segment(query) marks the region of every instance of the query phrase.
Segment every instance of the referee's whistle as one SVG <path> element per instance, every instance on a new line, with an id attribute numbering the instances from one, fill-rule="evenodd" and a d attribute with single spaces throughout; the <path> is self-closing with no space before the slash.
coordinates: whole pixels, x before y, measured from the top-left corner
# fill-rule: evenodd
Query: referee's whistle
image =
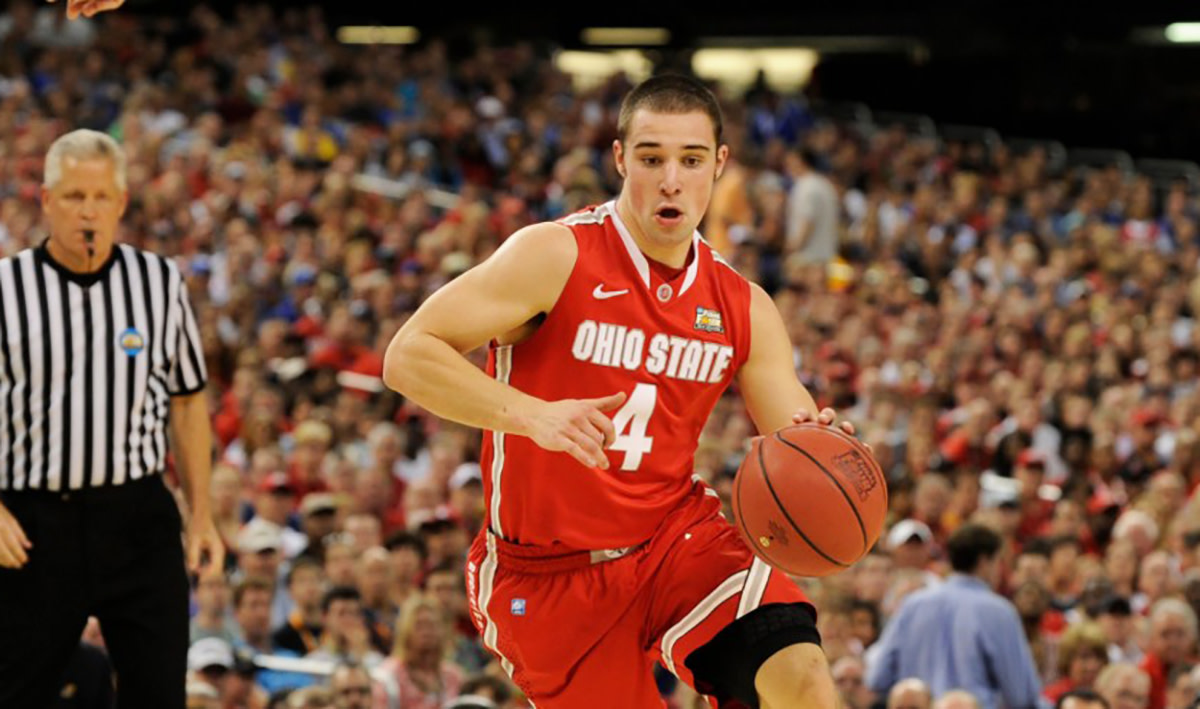
<path id="1" fill-rule="evenodd" d="M 86 229 L 83 233 L 89 258 L 94 257 L 94 246 L 95 232 L 94 230 Z"/>

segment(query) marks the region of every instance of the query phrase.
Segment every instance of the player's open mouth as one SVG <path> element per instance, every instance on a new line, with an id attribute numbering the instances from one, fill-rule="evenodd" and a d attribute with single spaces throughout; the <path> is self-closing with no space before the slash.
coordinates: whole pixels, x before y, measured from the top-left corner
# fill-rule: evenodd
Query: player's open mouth
<path id="1" fill-rule="evenodd" d="M 682 222 L 683 216 L 682 211 L 674 207 L 662 207 L 655 211 L 655 219 L 661 226 L 668 227 L 673 227 Z"/>

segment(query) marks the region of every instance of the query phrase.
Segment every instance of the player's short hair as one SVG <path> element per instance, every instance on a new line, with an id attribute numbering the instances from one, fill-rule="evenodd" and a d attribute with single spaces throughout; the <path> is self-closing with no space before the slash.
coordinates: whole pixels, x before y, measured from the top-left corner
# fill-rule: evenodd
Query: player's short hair
<path id="1" fill-rule="evenodd" d="M 71 158 L 79 160 L 94 159 L 107 159 L 112 161 L 115 171 L 116 183 L 121 191 L 126 191 L 126 156 L 116 141 L 107 134 L 87 129 L 79 129 L 58 137 L 52 144 L 46 154 L 43 171 L 43 187 L 48 190 L 56 186 L 62 177 L 64 159 Z"/>
<path id="2" fill-rule="evenodd" d="M 723 135 L 723 119 L 720 106 L 714 94 L 698 79 L 678 74 L 661 74 L 643 81 L 626 95 L 621 106 L 618 122 L 618 136 L 623 145 L 626 139 L 635 113 L 641 108 L 657 113 L 680 114 L 699 111 L 708 115 L 713 125 L 716 142 L 720 146 Z"/>
<path id="3" fill-rule="evenodd" d="M 947 549 L 952 568 L 959 573 L 971 573 L 975 571 L 981 559 L 994 557 L 1001 545 L 1001 540 L 998 534 L 987 527 L 977 524 L 967 524 L 955 531 L 948 540 Z"/>

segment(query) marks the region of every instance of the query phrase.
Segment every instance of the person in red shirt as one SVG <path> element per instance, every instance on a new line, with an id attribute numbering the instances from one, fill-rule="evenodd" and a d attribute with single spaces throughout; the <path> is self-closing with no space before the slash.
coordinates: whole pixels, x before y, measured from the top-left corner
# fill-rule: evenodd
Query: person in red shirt
<path id="1" fill-rule="evenodd" d="M 692 477 L 698 437 L 722 392 L 735 380 L 752 419 L 763 436 L 802 420 L 832 426 L 836 416 L 830 408 L 820 412 L 797 376 L 786 326 L 769 295 L 727 265 L 696 231 L 729 151 L 721 142 L 721 109 L 704 84 L 682 76 L 658 76 L 639 85 L 624 100 L 612 156 L 625 185 L 617 199 L 552 223 L 536 224 L 514 233 L 492 257 L 435 292 L 397 333 L 387 351 L 384 376 L 387 385 L 438 416 L 486 430 L 481 460 L 489 513 L 468 557 L 467 580 L 472 619 L 503 668 L 539 709 L 661 706 L 653 671 L 656 661 L 716 703 L 722 701 L 774 707 L 834 706 L 837 695 L 816 629 L 814 608 L 796 584 L 755 556 L 721 515 L 717 492 Z M 489 344 L 487 375 L 463 355 Z"/>

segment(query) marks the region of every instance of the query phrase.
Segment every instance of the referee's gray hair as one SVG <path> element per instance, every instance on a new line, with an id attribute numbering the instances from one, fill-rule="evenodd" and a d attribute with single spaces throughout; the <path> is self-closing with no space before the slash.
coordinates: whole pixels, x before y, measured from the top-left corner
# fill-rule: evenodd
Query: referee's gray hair
<path id="1" fill-rule="evenodd" d="M 112 161 L 115 168 L 117 185 L 123 193 L 126 189 L 126 156 L 117 142 L 107 134 L 87 129 L 77 129 L 56 139 L 47 152 L 44 165 L 43 188 L 52 189 L 61 180 L 64 159 L 73 158 L 78 160 L 104 158 Z"/>

